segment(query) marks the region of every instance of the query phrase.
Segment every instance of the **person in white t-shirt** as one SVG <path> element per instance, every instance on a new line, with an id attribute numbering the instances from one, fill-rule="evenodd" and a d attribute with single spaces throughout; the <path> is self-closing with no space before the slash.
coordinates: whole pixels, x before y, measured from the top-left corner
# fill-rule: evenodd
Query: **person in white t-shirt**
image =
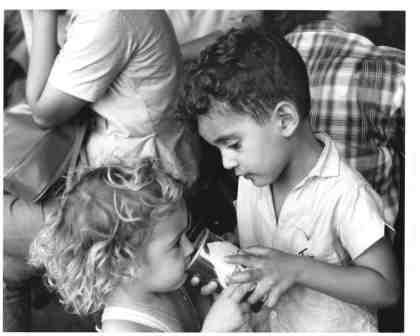
<path id="1" fill-rule="evenodd" d="M 262 300 L 265 308 L 255 315 L 254 328 L 258 331 L 289 332 L 377 331 L 376 309 L 395 304 L 398 300 L 400 292 L 397 268 L 389 240 L 385 233 L 386 222 L 381 199 L 359 173 L 348 166 L 339 156 L 336 146 L 326 134 L 313 134 L 309 123 L 310 97 L 306 67 L 298 52 L 283 38 L 258 29 L 233 30 L 204 50 L 189 70 L 185 91 L 186 111 L 197 121 L 199 134 L 208 142 L 220 150 L 224 167 L 234 170 L 239 179 L 237 206 L 238 232 L 242 253 L 226 257 L 228 263 L 244 265 L 247 269 L 233 273 L 227 283 L 256 283 L 255 289 L 247 301 L 252 304 Z"/>
<path id="2" fill-rule="evenodd" d="M 262 17 L 261 11 L 253 10 L 166 10 L 167 13 L 173 25 L 177 39 L 180 45 L 182 56 L 184 60 L 190 60 L 198 56 L 201 50 L 212 43 L 225 32 L 231 28 L 237 28 L 247 26 L 255 26 L 261 23 Z"/>
<path id="3" fill-rule="evenodd" d="M 181 72 L 181 57 L 178 43 L 169 19 L 163 10 L 126 10 L 93 10 L 73 12 L 70 18 L 62 48 L 58 49 L 57 36 L 59 10 L 34 10 L 32 14 L 30 59 L 26 85 L 26 97 L 35 122 L 45 128 L 54 127 L 86 112 L 86 106 L 93 110 L 96 122 L 88 135 L 86 146 L 89 167 L 95 167 L 116 163 L 131 165 L 144 156 L 158 156 L 174 177 L 190 184 L 195 179 L 197 172 L 194 150 L 194 138 L 182 123 L 175 118 Z M 11 289 L 5 301 L 5 330 L 10 331 L 28 331 L 28 310 L 15 303 L 25 301 L 21 297 L 22 281 L 32 276 L 34 272 L 26 264 L 29 243 L 43 224 L 46 216 L 55 208 L 56 197 L 50 197 L 37 204 L 31 204 L 8 194 L 4 196 L 4 232 L 6 289 Z M 14 301 L 15 308 L 6 303 Z"/>

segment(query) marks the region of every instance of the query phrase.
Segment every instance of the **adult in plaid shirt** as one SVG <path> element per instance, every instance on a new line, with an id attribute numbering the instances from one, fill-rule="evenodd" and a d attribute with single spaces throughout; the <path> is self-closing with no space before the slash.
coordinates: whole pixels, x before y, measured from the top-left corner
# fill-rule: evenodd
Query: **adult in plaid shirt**
<path id="1" fill-rule="evenodd" d="M 399 208 L 401 176 L 401 161 L 403 157 L 400 142 L 402 138 L 405 113 L 404 108 L 405 78 L 405 53 L 398 49 L 382 46 L 377 46 L 362 34 L 369 28 L 374 28 L 381 24 L 379 12 L 367 12 L 338 11 L 322 12 L 277 12 L 278 28 L 286 32 L 285 38 L 298 50 L 307 66 L 310 81 L 311 99 L 311 124 L 314 131 L 326 132 L 334 139 L 342 156 L 368 180 L 384 201 L 385 217 L 389 224 L 394 227 Z M 286 29 L 294 27 L 288 34 Z M 303 25 L 298 22 L 307 21 Z"/>

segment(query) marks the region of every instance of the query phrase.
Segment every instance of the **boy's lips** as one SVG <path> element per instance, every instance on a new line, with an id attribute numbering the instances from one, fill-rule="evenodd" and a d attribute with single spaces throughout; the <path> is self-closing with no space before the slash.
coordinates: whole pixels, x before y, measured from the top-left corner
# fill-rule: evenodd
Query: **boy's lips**
<path id="1" fill-rule="evenodd" d="M 254 176 L 254 174 L 248 173 L 246 174 L 241 175 L 246 179 L 249 180 L 253 178 Z"/>
<path id="2" fill-rule="evenodd" d="M 237 171 L 235 171 L 235 175 L 238 177 L 247 177 L 245 176 L 249 175 L 249 173 Z"/>

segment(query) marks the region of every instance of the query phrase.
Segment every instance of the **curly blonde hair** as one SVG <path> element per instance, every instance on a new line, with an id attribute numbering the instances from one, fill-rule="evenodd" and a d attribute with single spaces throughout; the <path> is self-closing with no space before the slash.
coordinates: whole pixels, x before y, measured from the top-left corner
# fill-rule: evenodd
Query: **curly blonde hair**
<path id="1" fill-rule="evenodd" d="M 48 286 L 57 291 L 67 309 L 81 315 L 95 313 L 103 307 L 106 298 L 124 278 L 133 278 L 140 266 L 136 262 L 134 253 L 142 244 L 156 222 L 175 211 L 183 197 L 183 185 L 166 173 L 157 159 L 145 158 L 134 168 L 111 166 L 98 168 L 84 172 L 78 180 L 64 197 L 60 207 L 47 221 L 45 228 L 37 235 L 30 248 L 30 263 L 35 266 L 44 268 Z"/>

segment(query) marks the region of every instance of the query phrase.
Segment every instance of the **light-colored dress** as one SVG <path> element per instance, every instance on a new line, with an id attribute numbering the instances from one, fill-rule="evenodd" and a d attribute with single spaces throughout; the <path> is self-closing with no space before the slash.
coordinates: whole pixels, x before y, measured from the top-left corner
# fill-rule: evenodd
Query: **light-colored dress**
<path id="1" fill-rule="evenodd" d="M 167 294 L 173 304 L 162 307 L 157 307 L 141 302 L 136 302 L 135 309 L 121 306 L 113 305 L 106 306 L 102 314 L 101 321 L 119 320 L 128 321 L 152 328 L 164 332 L 186 332 L 199 331 L 201 328 L 201 319 L 187 291 L 183 288 Z M 177 307 L 173 310 L 171 307 Z"/>

